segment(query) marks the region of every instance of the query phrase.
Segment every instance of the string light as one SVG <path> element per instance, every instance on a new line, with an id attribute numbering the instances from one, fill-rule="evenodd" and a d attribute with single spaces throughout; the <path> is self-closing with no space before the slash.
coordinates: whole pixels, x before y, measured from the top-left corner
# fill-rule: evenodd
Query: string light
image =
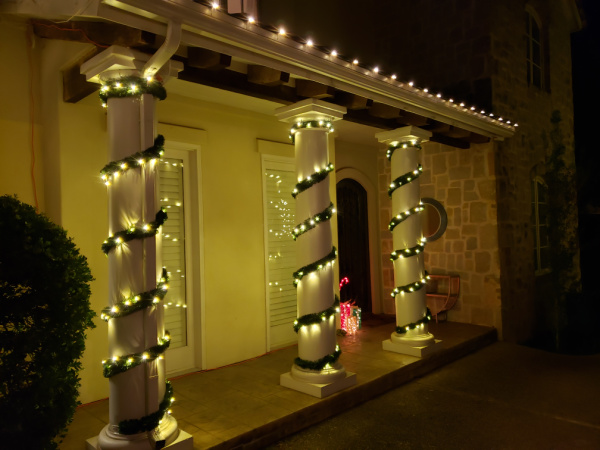
<path id="1" fill-rule="evenodd" d="M 111 307 L 109 306 L 104 308 L 100 315 L 101 319 L 108 322 L 111 319 L 128 315 L 156 304 L 163 300 L 167 293 L 169 277 L 165 268 L 163 268 L 162 275 L 155 289 L 135 295 L 133 295 L 117 303 Z"/>
<path id="2" fill-rule="evenodd" d="M 423 165 L 419 164 L 417 169 L 413 171 L 409 172 L 398 177 L 391 183 L 388 189 L 388 194 L 391 198 L 393 192 L 397 189 L 404 185 L 413 181 L 420 176 L 423 170 L 422 166 Z"/>
<path id="3" fill-rule="evenodd" d="M 307 314 L 302 316 L 298 318 L 294 321 L 294 330 L 297 334 L 300 329 L 308 326 L 321 323 L 321 322 L 326 321 L 340 311 L 340 304 L 339 297 L 335 296 L 334 302 L 332 306 L 325 310 L 317 313 Z"/>
<path id="4" fill-rule="evenodd" d="M 425 243 L 427 239 L 426 238 L 422 238 L 420 243 L 415 246 L 402 249 L 395 250 L 391 253 L 390 258 L 393 262 L 398 259 L 406 258 L 418 255 L 424 251 Z"/>
<path id="5" fill-rule="evenodd" d="M 395 151 L 400 148 L 404 149 L 413 147 L 418 149 L 422 148 L 419 143 L 413 140 L 413 141 L 402 142 L 393 144 L 389 146 L 387 151 L 386 152 L 386 157 L 391 161 L 392 156 Z"/>
<path id="6" fill-rule="evenodd" d="M 128 76 L 109 80 L 100 88 L 99 95 L 103 103 L 107 104 L 109 98 L 114 98 L 137 97 L 143 94 L 150 94 L 162 101 L 166 98 L 166 90 L 159 81 L 151 77 L 146 78 L 134 76 Z"/>
<path id="7" fill-rule="evenodd" d="M 292 192 L 292 196 L 295 198 L 301 193 L 308 189 L 314 185 L 326 179 L 329 173 L 334 170 L 333 164 L 329 163 L 327 166 L 319 171 L 312 174 L 303 180 L 296 184 Z"/>
<path id="8" fill-rule="evenodd" d="M 157 213 L 155 217 L 155 221 L 145 224 L 133 225 L 129 228 L 116 233 L 103 242 L 102 247 L 103 253 L 108 254 L 113 249 L 122 244 L 136 239 L 140 239 L 155 236 L 168 217 L 166 212 L 161 208 Z"/>
<path id="9" fill-rule="evenodd" d="M 170 382 L 166 381 L 165 393 L 157 411 L 153 413 L 138 419 L 131 419 L 120 421 L 118 425 L 119 434 L 130 435 L 150 431 L 157 427 L 166 413 L 170 413 L 170 407 L 175 399 L 173 396 L 173 388 Z"/>
<path id="10" fill-rule="evenodd" d="M 326 128 L 328 133 L 334 131 L 331 121 L 325 120 L 311 120 L 307 121 L 299 120 L 290 130 L 290 139 L 294 144 L 295 140 L 295 135 L 299 130 L 304 129 L 311 129 Z"/>
<path id="11" fill-rule="evenodd" d="M 396 329 L 396 333 L 399 334 L 404 334 L 410 330 L 423 326 L 428 323 L 430 322 L 432 315 L 431 317 L 431 312 L 428 307 L 426 310 L 425 316 L 423 318 L 416 322 L 410 323 L 406 325 L 402 326 L 397 326 Z"/>
<path id="12" fill-rule="evenodd" d="M 105 360 L 102 362 L 103 368 L 103 373 L 104 377 L 108 378 L 127 371 L 139 365 L 144 362 L 149 362 L 157 359 L 160 355 L 166 351 L 170 344 L 170 336 L 167 331 L 158 344 L 142 352 L 121 356 L 115 356 L 109 360 Z"/>
<path id="13" fill-rule="evenodd" d="M 409 209 L 403 212 L 398 214 L 392 218 L 388 226 L 389 231 L 393 231 L 395 227 L 407 219 L 413 214 L 420 212 L 424 210 L 423 202 L 421 201 L 419 205 Z"/>
<path id="14" fill-rule="evenodd" d="M 299 269 L 293 274 L 294 280 L 294 286 L 297 286 L 304 276 L 311 273 L 321 270 L 332 265 L 335 260 L 337 256 L 337 250 L 335 246 L 333 246 L 331 252 L 326 256 L 318 260 Z"/>
<path id="15" fill-rule="evenodd" d="M 335 212 L 335 209 L 333 203 L 329 203 L 331 204 L 324 210 L 307 219 L 300 224 L 296 225 L 292 232 L 292 236 L 295 241 L 299 236 L 316 227 L 318 224 L 328 220 L 332 217 Z"/>
<path id="16" fill-rule="evenodd" d="M 325 356 L 324 357 L 314 361 L 305 360 L 298 357 L 294 359 L 294 364 L 301 368 L 308 370 L 320 371 L 326 367 L 331 368 L 331 365 L 335 363 L 339 358 L 341 354 L 341 348 L 337 344 L 333 353 Z"/>
<path id="17" fill-rule="evenodd" d="M 426 285 L 427 281 L 430 277 L 426 271 L 425 274 L 420 280 L 404 285 L 395 287 L 391 294 L 392 297 L 395 297 L 400 294 L 404 294 L 408 293 L 415 292 L 421 289 Z"/>
<path id="18" fill-rule="evenodd" d="M 113 179 L 131 169 L 142 167 L 147 162 L 160 158 L 164 153 L 164 145 L 165 139 L 163 135 L 158 135 L 154 141 L 154 145 L 143 151 L 134 154 L 121 160 L 113 161 L 104 166 L 100 172 L 102 181 L 103 180 L 106 185 L 110 185 Z"/>

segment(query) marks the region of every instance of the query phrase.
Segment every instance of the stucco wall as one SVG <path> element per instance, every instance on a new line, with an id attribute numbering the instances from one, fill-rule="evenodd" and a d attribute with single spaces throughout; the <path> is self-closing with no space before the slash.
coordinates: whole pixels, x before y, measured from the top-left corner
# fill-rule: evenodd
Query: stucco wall
<path id="1" fill-rule="evenodd" d="M 0 107 L 0 153 L 2 160 L 0 167 L 0 195 L 16 193 L 21 201 L 35 206 L 34 182 L 32 178 L 32 163 L 34 166 L 33 176 L 37 187 L 37 197 L 40 210 L 44 211 L 43 170 L 43 162 L 40 137 L 41 133 L 38 64 L 38 49 L 27 45 L 27 25 L 23 22 L 8 21 L 0 16 L 0 60 L 4 62 L 2 73 L 2 107 Z"/>

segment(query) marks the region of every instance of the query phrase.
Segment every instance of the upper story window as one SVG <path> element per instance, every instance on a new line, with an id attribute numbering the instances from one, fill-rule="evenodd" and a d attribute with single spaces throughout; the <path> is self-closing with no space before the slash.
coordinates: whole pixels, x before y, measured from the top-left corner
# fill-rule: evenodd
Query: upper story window
<path id="1" fill-rule="evenodd" d="M 539 177 L 535 177 L 532 182 L 532 224 L 534 240 L 534 251 L 535 271 L 536 275 L 541 275 L 550 271 L 550 256 L 548 222 L 548 188 L 543 179 Z"/>
<path id="2" fill-rule="evenodd" d="M 544 88 L 544 68 L 543 59 L 542 36 L 540 24 L 539 20 L 529 10 L 526 14 L 526 44 L 527 80 L 529 85 L 535 86 L 541 89 Z"/>

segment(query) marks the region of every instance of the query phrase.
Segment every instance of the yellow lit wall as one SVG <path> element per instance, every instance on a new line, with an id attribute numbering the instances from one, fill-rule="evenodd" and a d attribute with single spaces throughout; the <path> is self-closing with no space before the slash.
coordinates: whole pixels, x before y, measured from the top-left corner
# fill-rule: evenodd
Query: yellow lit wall
<path id="1" fill-rule="evenodd" d="M 9 21 L 0 17 L 0 59 L 3 69 L 1 75 L 2 87 L 2 107 L 0 107 L 0 195 L 16 194 L 21 201 L 35 206 L 35 197 L 31 169 L 35 159 L 33 172 L 37 186 L 37 196 L 40 210 L 44 211 L 43 172 L 43 162 L 40 144 L 41 126 L 39 119 L 40 104 L 38 68 L 38 49 L 27 45 L 27 24 L 23 22 Z"/>

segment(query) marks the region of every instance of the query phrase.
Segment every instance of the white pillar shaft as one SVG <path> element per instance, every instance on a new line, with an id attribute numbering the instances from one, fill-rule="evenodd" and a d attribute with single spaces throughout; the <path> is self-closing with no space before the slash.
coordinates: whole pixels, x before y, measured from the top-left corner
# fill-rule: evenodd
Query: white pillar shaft
<path id="1" fill-rule="evenodd" d="M 426 301 L 425 288 L 413 292 L 399 293 L 395 298 L 397 326 L 402 327 L 422 320 L 426 313 Z M 422 241 L 421 215 L 417 213 L 410 216 L 395 227 L 392 233 L 394 250 L 414 247 Z M 417 255 L 406 258 L 399 258 L 394 261 L 395 286 L 404 286 L 422 279 L 425 273 L 422 255 Z M 416 178 L 395 190 L 392 195 L 392 215 L 402 213 L 420 204 L 420 178 Z M 419 166 L 419 149 L 413 145 L 408 147 L 396 149 L 392 155 L 391 162 L 391 180 L 413 171 Z M 427 323 L 413 330 L 407 331 L 406 336 L 428 334 Z"/>
<path id="2" fill-rule="evenodd" d="M 296 175 L 299 182 L 326 167 L 329 161 L 327 130 L 323 128 L 301 129 L 295 134 Z M 334 299 L 333 286 L 334 268 L 330 266 L 304 276 L 297 287 L 298 316 L 320 312 L 332 306 Z M 335 351 L 336 342 L 335 327 L 335 317 L 324 322 L 301 328 L 298 333 L 298 349 L 299 357 L 306 360 L 317 360 Z M 298 237 L 296 247 L 296 260 L 298 268 L 308 265 L 328 255 L 332 249 L 332 236 L 330 222 L 325 222 Z M 302 192 L 296 198 L 296 223 L 299 223 L 321 211 L 330 204 L 329 185 L 329 177 Z"/>
<path id="3" fill-rule="evenodd" d="M 111 425 L 116 425 L 123 420 L 140 418 L 157 411 L 164 392 L 164 362 L 157 359 L 134 368 L 110 378 L 109 420 Z M 157 249 L 158 236 L 130 241 L 109 251 L 109 304 L 113 305 L 124 298 L 154 289 L 160 276 L 160 259 Z M 108 100 L 107 122 L 109 141 L 109 160 L 115 162 L 153 145 L 154 135 L 154 98 L 145 93 L 142 97 L 112 98 Z M 154 164 L 148 163 L 141 169 L 129 170 L 115 180 L 108 189 L 109 203 L 109 235 L 134 225 L 152 222 L 159 208 Z M 109 321 L 109 350 L 111 356 L 122 356 L 142 352 L 158 343 L 158 339 L 164 335 L 162 320 L 163 310 L 153 307 Z"/>

